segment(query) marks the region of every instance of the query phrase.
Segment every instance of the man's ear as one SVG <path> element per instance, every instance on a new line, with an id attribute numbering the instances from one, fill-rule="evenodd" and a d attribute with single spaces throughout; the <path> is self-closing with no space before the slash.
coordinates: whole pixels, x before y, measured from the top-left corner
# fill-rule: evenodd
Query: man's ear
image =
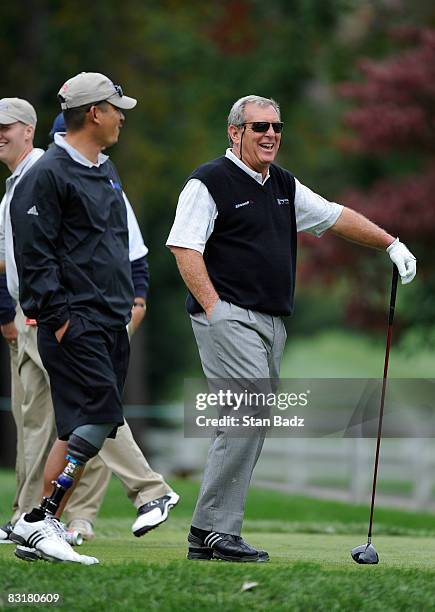
<path id="1" fill-rule="evenodd" d="M 234 144 L 239 144 L 241 139 L 241 132 L 242 134 L 241 128 L 238 127 L 234 125 L 229 125 L 228 128 L 228 135 L 231 140 Z"/>
<path id="2" fill-rule="evenodd" d="M 93 105 L 90 109 L 88 114 L 89 116 L 89 120 L 93 123 L 100 124 L 100 113 L 104 112 L 103 111 L 101 107 L 97 105 Z"/>
<path id="3" fill-rule="evenodd" d="M 35 128 L 31 125 L 26 125 L 25 128 L 24 133 L 27 140 L 33 141 L 35 130 Z"/>

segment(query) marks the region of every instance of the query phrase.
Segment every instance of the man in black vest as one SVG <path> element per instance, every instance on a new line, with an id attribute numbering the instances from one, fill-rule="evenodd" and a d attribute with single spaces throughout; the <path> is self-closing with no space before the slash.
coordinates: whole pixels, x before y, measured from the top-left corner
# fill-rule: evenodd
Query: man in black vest
<path id="1" fill-rule="evenodd" d="M 320 237 L 328 228 L 337 235 L 365 246 L 386 250 L 398 268 L 403 284 L 411 282 L 416 272 L 416 260 L 404 244 L 353 210 L 326 200 L 301 184 L 291 173 L 273 163 L 279 150 L 283 125 L 278 104 L 274 100 L 255 96 L 247 96 L 235 102 L 228 117 L 228 135 L 231 146 L 224 156 L 201 166 L 192 173 L 180 196 L 175 219 L 167 243 L 176 258 L 180 272 L 189 290 L 187 305 L 206 378 L 258 381 L 277 379 L 286 336 L 281 317 L 291 315 L 293 309 L 297 232 L 306 231 Z M 188 538 L 190 559 L 210 559 L 214 557 L 229 561 L 267 561 L 267 552 L 257 550 L 242 540 L 240 534 L 249 482 L 264 441 L 264 432 L 261 428 L 245 437 L 234 437 L 226 427 L 219 427 L 210 448 L 202 485 Z"/>

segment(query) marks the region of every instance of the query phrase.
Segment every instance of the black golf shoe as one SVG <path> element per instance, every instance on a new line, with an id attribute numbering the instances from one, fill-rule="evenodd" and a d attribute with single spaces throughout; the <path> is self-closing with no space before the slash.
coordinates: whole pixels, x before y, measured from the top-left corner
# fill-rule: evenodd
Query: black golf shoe
<path id="1" fill-rule="evenodd" d="M 223 533 L 211 532 L 203 539 L 195 535 L 190 532 L 188 536 L 189 547 L 187 557 L 190 560 L 207 560 L 218 559 L 233 562 L 265 562 L 269 561 L 269 556 L 267 552 L 263 550 L 259 551 L 248 544 L 241 537 Z"/>

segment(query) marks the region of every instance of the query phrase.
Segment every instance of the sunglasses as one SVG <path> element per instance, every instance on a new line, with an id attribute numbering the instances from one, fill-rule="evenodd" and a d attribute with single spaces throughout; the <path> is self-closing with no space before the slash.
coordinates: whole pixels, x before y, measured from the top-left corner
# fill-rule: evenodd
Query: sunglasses
<path id="1" fill-rule="evenodd" d="M 268 131 L 271 125 L 275 133 L 281 133 L 283 129 L 283 122 L 273 122 L 260 121 L 256 122 L 246 122 L 241 125 L 250 125 L 252 130 L 257 133 L 264 133 Z"/>

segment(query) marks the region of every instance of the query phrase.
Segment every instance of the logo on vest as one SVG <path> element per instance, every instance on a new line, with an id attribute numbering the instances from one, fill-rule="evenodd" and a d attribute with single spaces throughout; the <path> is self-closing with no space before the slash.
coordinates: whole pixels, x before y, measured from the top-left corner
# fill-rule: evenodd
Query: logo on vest
<path id="1" fill-rule="evenodd" d="M 234 207 L 237 209 L 246 206 L 250 204 L 253 204 L 253 201 L 251 200 L 247 200 L 247 201 L 240 203 L 234 205 Z"/>
<path id="2" fill-rule="evenodd" d="M 279 206 L 289 205 L 289 199 L 287 198 L 277 198 L 277 202 Z"/>

